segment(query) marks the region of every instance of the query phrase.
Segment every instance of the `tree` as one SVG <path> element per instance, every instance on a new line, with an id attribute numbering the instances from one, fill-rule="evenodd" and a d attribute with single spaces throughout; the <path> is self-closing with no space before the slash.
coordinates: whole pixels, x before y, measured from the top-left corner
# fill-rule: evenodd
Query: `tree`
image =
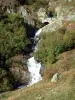
<path id="1" fill-rule="evenodd" d="M 16 53 L 20 53 L 25 47 L 29 42 L 29 40 L 27 38 L 24 25 L 24 21 L 23 18 L 22 18 L 17 14 L 8 14 L 10 15 L 6 15 L 8 16 L 6 17 L 0 21 L 0 56 L 1 60 L 2 64 L 1 62 L 2 65 L 5 64 L 6 59 L 7 59 L 16 54 Z"/>

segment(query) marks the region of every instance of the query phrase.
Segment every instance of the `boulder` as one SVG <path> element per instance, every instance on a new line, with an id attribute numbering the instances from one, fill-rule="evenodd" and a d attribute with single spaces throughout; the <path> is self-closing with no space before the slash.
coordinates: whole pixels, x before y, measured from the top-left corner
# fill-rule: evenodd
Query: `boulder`
<path id="1" fill-rule="evenodd" d="M 20 6 L 18 10 L 18 11 L 22 16 L 23 17 L 27 16 L 27 11 L 25 7 L 21 6 Z"/>
<path id="2" fill-rule="evenodd" d="M 57 81 L 59 78 L 59 73 L 55 73 L 57 74 L 54 74 L 51 80 L 51 82 L 57 82 Z"/>
<path id="3" fill-rule="evenodd" d="M 29 83 L 30 77 L 30 72 L 28 71 L 23 70 L 21 67 L 11 67 L 10 70 L 14 78 L 16 83 L 21 84 L 27 85 Z"/>
<path id="4" fill-rule="evenodd" d="M 38 18 L 42 23 L 42 19 L 43 20 L 47 17 L 46 10 L 44 8 L 40 8 L 37 13 Z"/>
<path id="5" fill-rule="evenodd" d="M 25 57 L 22 55 L 18 55 L 11 58 L 11 60 L 12 64 L 10 68 L 10 71 L 14 78 L 16 83 L 21 84 L 27 85 L 30 79 L 30 72 L 28 71 L 28 67 L 26 65 L 27 60 L 26 57 Z"/>

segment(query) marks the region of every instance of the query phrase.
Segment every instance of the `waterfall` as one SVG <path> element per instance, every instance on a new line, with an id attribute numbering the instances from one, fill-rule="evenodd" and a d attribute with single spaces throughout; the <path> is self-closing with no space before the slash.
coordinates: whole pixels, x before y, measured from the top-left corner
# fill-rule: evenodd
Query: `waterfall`
<path id="1" fill-rule="evenodd" d="M 41 27 L 35 34 L 35 35 L 34 39 L 37 35 L 39 38 L 40 33 L 41 35 L 42 29 Z"/>
<path id="2" fill-rule="evenodd" d="M 40 81 L 41 79 L 42 81 L 42 77 L 40 73 L 40 70 L 42 66 L 40 62 L 38 62 L 34 59 L 34 55 L 33 57 L 29 58 L 27 62 L 28 69 L 30 73 L 30 80 L 28 85 L 30 86 L 31 85 Z M 41 34 L 42 29 L 40 28 L 35 34 L 35 38 L 34 36 L 35 39 L 39 38 L 40 32 Z M 35 47 L 36 49 L 38 44 L 38 42 Z"/>
<path id="3" fill-rule="evenodd" d="M 28 67 L 31 77 L 29 84 L 30 85 L 31 85 L 40 81 L 41 80 L 42 80 L 41 74 L 40 73 L 41 63 L 39 63 L 33 58 L 35 57 L 32 57 L 28 59 Z"/>

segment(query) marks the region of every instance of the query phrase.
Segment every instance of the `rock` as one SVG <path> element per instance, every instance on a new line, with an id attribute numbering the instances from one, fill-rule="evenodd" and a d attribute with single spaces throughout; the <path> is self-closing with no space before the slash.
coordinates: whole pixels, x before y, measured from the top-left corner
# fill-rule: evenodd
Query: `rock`
<path id="1" fill-rule="evenodd" d="M 42 23 L 42 19 L 43 20 L 47 17 L 46 10 L 44 8 L 40 8 L 37 13 L 38 17 L 38 18 Z"/>
<path id="2" fill-rule="evenodd" d="M 10 9 L 8 7 L 7 9 L 7 13 L 11 13 Z"/>
<path id="3" fill-rule="evenodd" d="M 48 5 L 51 7 L 52 5 L 52 3 L 50 1 Z"/>
<path id="4" fill-rule="evenodd" d="M 17 88 L 19 89 L 21 89 L 27 86 L 24 85 L 22 85 Z"/>
<path id="5" fill-rule="evenodd" d="M 18 10 L 18 12 L 23 16 L 21 17 L 26 17 L 27 15 L 27 11 L 25 7 L 21 6 L 20 6 Z"/>
<path id="6" fill-rule="evenodd" d="M 10 68 L 10 71 L 14 78 L 16 83 L 20 84 L 27 85 L 30 79 L 30 72 L 28 71 L 28 67 L 26 65 L 27 60 L 26 57 L 25 57 L 22 55 L 17 55 L 11 58 L 12 64 Z"/>
<path id="7" fill-rule="evenodd" d="M 48 24 L 42 28 L 42 33 L 46 32 L 46 33 L 55 31 L 62 27 L 63 23 L 63 21 L 75 21 L 75 13 L 73 8 L 72 7 L 68 8 L 67 7 L 63 8 L 62 6 L 58 6 L 57 8 L 56 6 L 55 12 L 57 13 L 57 17 L 53 18 L 52 19 L 48 18 L 43 19 L 43 22 L 47 22 L 46 21 L 50 24 Z"/>
<path id="8" fill-rule="evenodd" d="M 68 0 L 68 2 L 72 2 L 74 0 Z"/>
<path id="9" fill-rule="evenodd" d="M 59 78 L 59 73 L 55 73 L 57 74 L 54 74 L 51 80 L 51 82 L 57 82 L 57 81 Z"/>
<path id="10" fill-rule="evenodd" d="M 9 13 L 13 14 L 16 13 L 16 10 L 11 8 L 8 8 L 7 6 L 6 12 Z"/>
<path id="11" fill-rule="evenodd" d="M 75 12 L 73 7 L 66 8 L 68 7 L 63 8 L 62 6 L 59 6 L 55 8 L 55 12 L 57 13 L 57 19 L 62 18 L 62 20 L 71 21 L 75 21 Z"/>
<path id="12" fill-rule="evenodd" d="M 44 69 L 45 71 L 45 67 L 41 64 L 42 65 L 40 69 L 40 73 L 42 77 L 43 74 Z"/>
<path id="13" fill-rule="evenodd" d="M 12 57 L 11 60 L 13 64 L 13 62 L 21 65 L 23 66 L 26 65 L 28 57 L 27 59 L 27 56 L 24 56 L 20 54 L 17 55 Z M 27 66 L 24 67 L 27 69 Z"/>
<path id="14" fill-rule="evenodd" d="M 35 26 L 35 22 L 33 16 L 32 18 L 33 14 L 32 15 L 30 14 L 25 6 L 20 6 L 18 9 L 19 14 L 24 18 L 25 23 L 29 24 L 27 25 Z"/>
<path id="15" fill-rule="evenodd" d="M 21 84 L 27 85 L 29 83 L 30 77 L 30 73 L 29 72 L 22 69 L 20 68 L 22 67 L 11 67 L 10 70 L 14 78 L 16 83 Z"/>
<path id="16" fill-rule="evenodd" d="M 71 12 L 66 16 L 66 20 L 69 21 L 75 21 L 75 12 Z"/>
<path id="17" fill-rule="evenodd" d="M 60 18 L 52 18 L 52 19 L 49 24 L 45 26 L 42 28 L 42 32 L 47 32 L 45 33 L 49 32 L 52 32 L 59 29 L 60 27 L 61 29 L 62 23 L 62 17 Z"/>
<path id="18" fill-rule="evenodd" d="M 38 16 L 41 17 L 45 17 L 46 15 L 46 10 L 44 8 L 40 8 L 37 13 Z"/>
<path id="19" fill-rule="evenodd" d="M 42 19 L 42 23 L 44 23 L 48 22 L 48 24 L 51 23 L 51 18 L 47 18 L 43 20 Z"/>

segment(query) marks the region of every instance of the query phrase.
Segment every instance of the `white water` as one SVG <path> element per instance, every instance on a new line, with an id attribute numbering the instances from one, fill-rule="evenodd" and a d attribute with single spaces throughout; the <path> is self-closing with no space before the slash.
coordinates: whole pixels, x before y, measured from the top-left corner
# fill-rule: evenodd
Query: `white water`
<path id="1" fill-rule="evenodd" d="M 40 82 L 38 81 L 42 80 L 41 73 L 40 75 L 40 70 L 42 66 L 41 67 L 41 63 L 39 63 L 34 59 L 34 55 L 33 57 L 29 58 L 27 64 L 29 72 L 30 72 L 30 77 L 31 75 L 30 80 L 28 86 L 29 84 L 29 86 L 34 84 L 35 83 Z M 38 38 L 40 34 L 42 30 L 42 29 L 39 29 L 36 33 L 34 38 L 37 39 L 37 36 Z M 35 46 L 36 49 L 38 44 Z"/>
<path id="2" fill-rule="evenodd" d="M 34 38 L 38 36 L 39 38 L 40 33 L 41 35 L 42 29 L 41 27 L 35 34 L 35 37 Z"/>
<path id="3" fill-rule="evenodd" d="M 39 42 L 37 44 L 34 48 L 34 52 L 36 52 L 38 49 L 38 45 L 40 42 L 39 37 L 42 31 L 42 28 L 40 28 L 35 34 L 35 35 L 34 39 Z"/>
<path id="4" fill-rule="evenodd" d="M 31 85 L 40 81 L 41 79 L 42 81 L 42 78 L 40 72 L 41 64 L 36 62 L 34 58 L 35 57 L 32 57 L 28 59 L 28 67 L 31 77 L 29 84 L 30 85 Z"/>

